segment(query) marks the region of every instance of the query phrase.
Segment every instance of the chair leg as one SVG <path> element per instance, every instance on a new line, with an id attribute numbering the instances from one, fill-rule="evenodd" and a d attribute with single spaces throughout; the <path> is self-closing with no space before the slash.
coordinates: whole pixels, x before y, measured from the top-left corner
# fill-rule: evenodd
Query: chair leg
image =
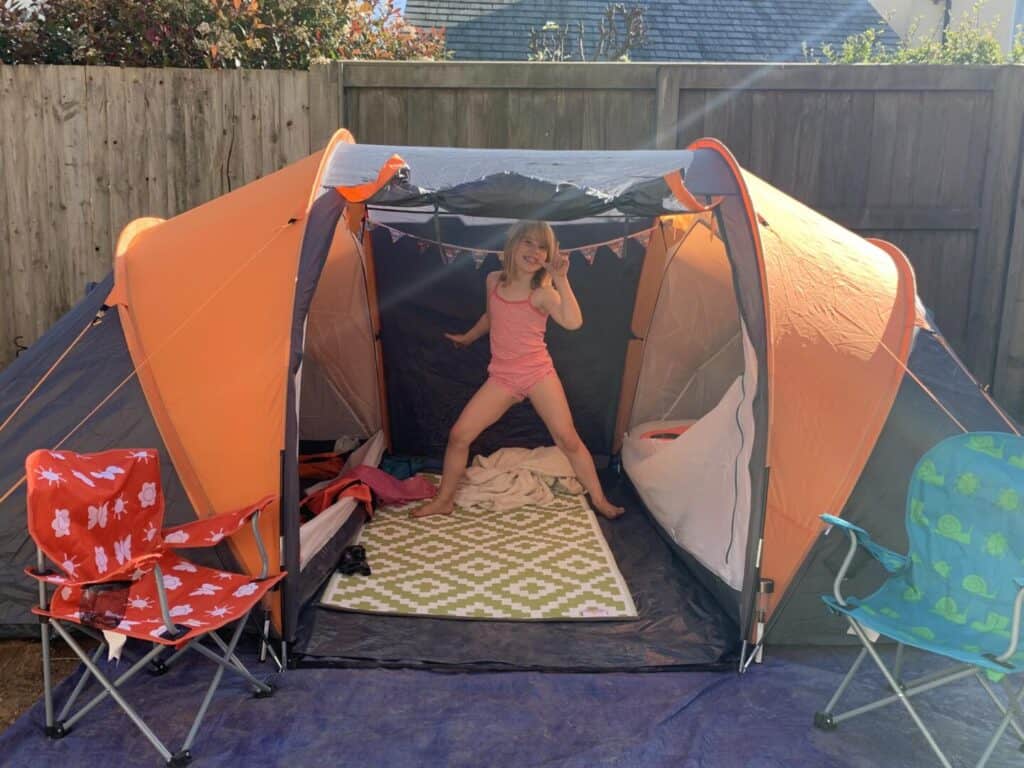
<path id="1" fill-rule="evenodd" d="M 894 677 L 899 683 L 902 688 L 903 685 L 902 672 L 904 659 L 905 645 L 902 643 L 898 643 L 892 671 Z"/>
<path id="2" fill-rule="evenodd" d="M 218 664 L 212 681 L 198 711 L 195 719 L 186 739 L 178 755 L 187 760 L 190 755 L 190 749 L 198 733 L 199 728 L 223 675 L 227 662 L 223 664 Z M 238 623 L 228 647 L 227 657 L 232 655 L 241 635 L 245 625 L 245 617 L 241 618 Z M 196 645 L 197 649 L 202 646 Z"/>
<path id="3" fill-rule="evenodd" d="M 887 682 L 894 691 L 896 697 L 904 706 L 944 768 L 952 768 L 951 764 L 939 747 L 911 703 L 907 694 L 903 691 L 878 654 L 857 621 L 847 616 L 849 622 L 864 646 L 864 648 L 881 671 Z"/>
<path id="4" fill-rule="evenodd" d="M 157 645 L 136 662 L 112 682 L 113 688 L 118 688 L 133 677 L 155 657 L 162 653 L 163 648 Z M 70 728 L 87 714 L 96 706 L 106 699 L 109 694 L 107 690 L 101 690 L 89 702 L 84 705 L 64 724 L 66 728 Z"/>
<path id="5" fill-rule="evenodd" d="M 60 738 L 63 734 L 63 728 L 59 734 L 55 728 L 55 724 L 53 700 L 50 635 L 50 621 L 44 618 L 40 623 L 44 694 L 45 722 L 45 729 L 47 736 Z"/>
<path id="6" fill-rule="evenodd" d="M 1011 694 L 1005 712 L 1004 717 L 977 764 L 977 768 L 984 768 L 992 754 L 997 744 L 1011 723 L 1017 728 L 1014 715 L 1018 713 L 1021 701 L 1024 696 L 1024 686 L 1015 694 Z"/>
<path id="7" fill-rule="evenodd" d="M 996 707 L 1000 710 L 1001 714 L 1006 715 L 1008 710 L 994 690 L 981 671 L 978 671 L 976 675 L 978 681 L 986 691 L 992 700 Z M 1016 718 L 1012 718 L 1009 724 L 1015 731 L 1019 739 L 1024 743 L 1024 731 L 1021 727 Z M 1012 706 L 1013 697 L 1010 693 L 1009 698 Z"/>
<path id="8" fill-rule="evenodd" d="M 58 720 L 65 730 L 70 726 L 64 722 L 78 698 L 88 683 L 92 676 L 90 672 L 86 669 L 81 676 L 72 692 L 64 704 L 63 708 L 58 716 Z M 97 664 L 106 647 L 105 643 L 101 643 L 97 647 L 92 657 L 93 664 Z"/>
<path id="9" fill-rule="evenodd" d="M 834 730 L 837 725 L 833 717 L 834 709 L 855 675 L 861 665 L 867 654 L 867 650 L 863 648 L 823 711 L 815 713 L 814 722 L 815 726 L 823 730 Z"/>
<path id="10" fill-rule="evenodd" d="M 254 688 L 254 693 L 266 695 L 272 692 L 272 687 L 251 674 L 235 653 L 228 653 L 228 645 L 215 633 L 210 633 L 211 637 L 224 653 L 224 657 L 218 657 L 206 648 L 198 647 L 194 649 L 202 652 L 210 658 L 220 663 L 228 660 L 232 666 L 231 671 L 235 671 L 247 680 Z"/>
<path id="11" fill-rule="evenodd" d="M 97 680 L 166 761 L 171 761 L 173 756 L 160 740 L 117 690 L 69 633 L 57 621 L 52 622 L 55 629 Z"/>

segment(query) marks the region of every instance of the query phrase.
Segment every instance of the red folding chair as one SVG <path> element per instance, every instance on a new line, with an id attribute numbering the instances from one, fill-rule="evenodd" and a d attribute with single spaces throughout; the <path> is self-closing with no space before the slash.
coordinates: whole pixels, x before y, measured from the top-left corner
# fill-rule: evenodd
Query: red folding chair
<path id="1" fill-rule="evenodd" d="M 243 676 L 258 698 L 272 695 L 273 687 L 251 675 L 234 653 L 251 610 L 285 574 L 268 575 L 268 561 L 258 528 L 259 512 L 272 500 L 272 496 L 246 508 L 162 530 L 164 508 L 157 451 L 151 450 L 114 450 L 93 454 L 41 450 L 26 458 L 28 529 L 37 546 L 37 566 L 25 571 L 39 582 L 39 606 L 32 611 L 41 617 L 46 732 L 52 739 L 61 737 L 107 696 L 113 699 L 171 766 L 188 764 L 196 735 L 225 670 Z M 119 688 L 149 664 L 161 673 L 191 649 L 216 663 L 212 679 L 181 749 L 172 753 L 121 695 Z M 214 546 L 248 524 L 252 526 L 263 562 L 260 576 L 254 577 L 197 565 L 180 556 L 175 550 Z M 87 669 L 55 718 L 50 661 L 51 627 L 79 657 Z M 96 664 L 118 634 L 144 641 L 152 647 L 114 679 L 107 677 Z M 92 678 L 103 688 L 71 715 L 72 708 Z M 91 657 L 72 636 L 75 628 L 100 643 Z M 235 621 L 236 625 L 226 642 L 217 632 Z"/>

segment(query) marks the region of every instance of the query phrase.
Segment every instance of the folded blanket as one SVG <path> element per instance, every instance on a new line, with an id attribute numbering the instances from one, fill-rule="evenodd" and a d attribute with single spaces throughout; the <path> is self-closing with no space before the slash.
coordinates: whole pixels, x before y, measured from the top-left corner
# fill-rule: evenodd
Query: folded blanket
<path id="1" fill-rule="evenodd" d="M 530 504 L 544 505 L 552 501 L 556 492 L 580 495 L 583 491 L 567 458 L 556 446 L 531 449 L 521 448 L 504 448 L 488 456 L 475 457 L 456 493 L 455 503 L 461 506 L 482 504 L 499 511 L 514 509 Z"/>

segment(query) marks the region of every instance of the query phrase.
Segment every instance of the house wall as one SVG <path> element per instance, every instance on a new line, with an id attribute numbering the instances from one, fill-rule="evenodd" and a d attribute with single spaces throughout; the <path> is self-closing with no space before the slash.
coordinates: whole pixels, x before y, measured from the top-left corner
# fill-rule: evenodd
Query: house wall
<path id="1" fill-rule="evenodd" d="M 906 39 L 916 22 L 918 36 L 928 36 L 940 40 L 945 6 L 944 0 L 870 0 L 882 16 L 889 20 L 890 25 L 901 38 Z M 1016 25 L 1024 22 L 1024 0 L 986 0 L 981 8 L 979 17 L 982 24 L 997 23 L 996 36 L 1005 51 L 1010 49 Z M 953 25 L 959 23 L 965 14 L 971 14 L 976 0 L 952 0 L 951 17 Z"/>
<path id="2" fill-rule="evenodd" d="M 108 273 L 116 236 L 133 217 L 175 215 L 286 165 L 325 145 L 335 128 L 348 127 L 362 143 L 566 149 L 682 148 L 703 135 L 722 139 L 745 168 L 853 230 L 892 241 L 906 252 L 915 266 L 919 291 L 951 343 L 977 375 L 1018 415 L 1024 414 L 1024 202 L 1021 183 L 1024 136 L 1024 67 L 461 63 L 344 62 L 318 66 L 309 72 L 211 71 L 109 68 L 0 66 L 0 367 L 14 358 L 16 338 L 29 345 L 82 295 L 86 283 Z"/>

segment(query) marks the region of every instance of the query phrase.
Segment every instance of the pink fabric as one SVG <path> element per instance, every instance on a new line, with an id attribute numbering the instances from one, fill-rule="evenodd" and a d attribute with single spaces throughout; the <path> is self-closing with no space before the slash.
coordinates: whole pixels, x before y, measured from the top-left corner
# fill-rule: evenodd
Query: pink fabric
<path id="1" fill-rule="evenodd" d="M 537 383 L 556 373 L 544 338 L 548 316 L 534 306 L 529 298 L 519 301 L 511 301 L 501 297 L 497 283 L 489 296 L 491 362 L 487 370 L 492 380 L 519 398 L 524 398 Z"/>
<path id="2" fill-rule="evenodd" d="M 380 501 L 385 504 L 396 504 L 432 498 L 436 493 L 435 486 L 422 476 L 417 476 L 404 480 L 400 480 L 375 467 L 364 465 L 360 465 L 344 475 L 348 478 L 356 478 L 369 486 Z"/>

